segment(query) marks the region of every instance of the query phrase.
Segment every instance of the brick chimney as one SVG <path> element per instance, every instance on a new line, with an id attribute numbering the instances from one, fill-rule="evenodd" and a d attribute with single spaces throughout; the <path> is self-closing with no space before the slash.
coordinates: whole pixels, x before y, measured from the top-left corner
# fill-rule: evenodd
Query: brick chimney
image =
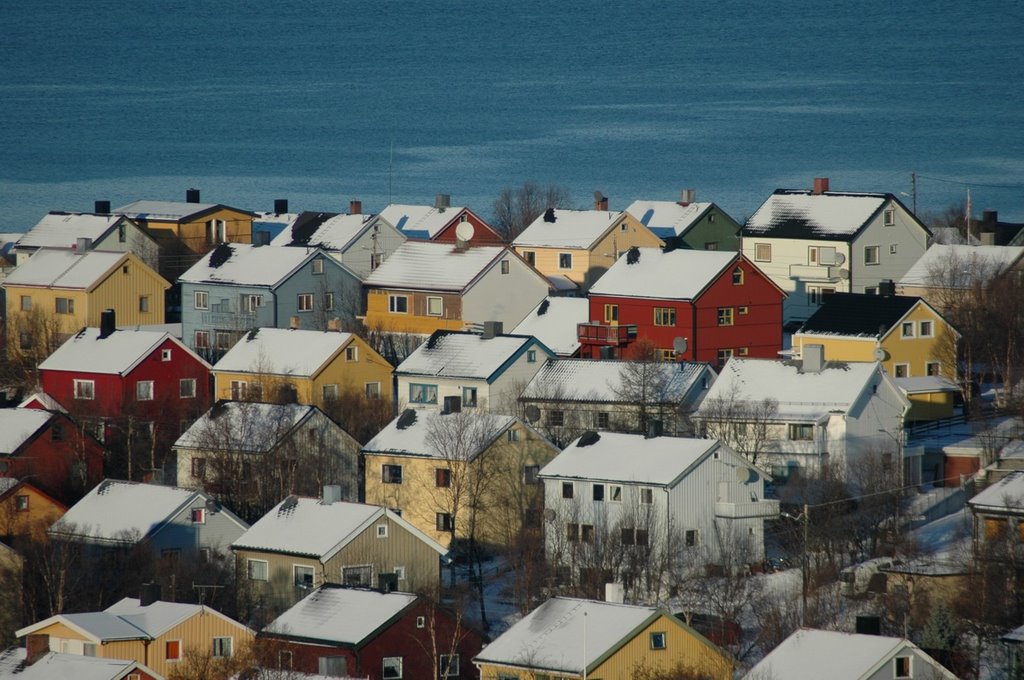
<path id="1" fill-rule="evenodd" d="M 830 189 L 830 181 L 828 177 L 819 177 L 813 179 L 813 194 L 818 195 L 828 192 Z"/>
<path id="2" fill-rule="evenodd" d="M 49 635 L 40 633 L 29 634 L 26 638 L 26 656 L 25 665 L 29 666 L 33 664 L 50 651 L 49 644 Z"/>
<path id="3" fill-rule="evenodd" d="M 362 205 L 361 200 L 351 200 L 349 204 L 349 214 L 354 215 L 358 215 L 362 214 Z"/>
<path id="4" fill-rule="evenodd" d="M 609 201 L 608 197 L 603 195 L 600 191 L 596 191 L 595 196 L 594 209 L 598 211 L 608 211 Z"/>

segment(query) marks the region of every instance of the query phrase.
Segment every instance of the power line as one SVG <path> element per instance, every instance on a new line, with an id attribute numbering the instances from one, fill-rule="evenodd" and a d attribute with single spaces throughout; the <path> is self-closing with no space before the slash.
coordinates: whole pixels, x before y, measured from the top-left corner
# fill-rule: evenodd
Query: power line
<path id="1" fill-rule="evenodd" d="M 917 179 L 926 179 L 934 181 L 965 186 L 1004 189 L 1024 189 L 1024 184 L 993 184 L 950 179 L 918 174 Z"/>

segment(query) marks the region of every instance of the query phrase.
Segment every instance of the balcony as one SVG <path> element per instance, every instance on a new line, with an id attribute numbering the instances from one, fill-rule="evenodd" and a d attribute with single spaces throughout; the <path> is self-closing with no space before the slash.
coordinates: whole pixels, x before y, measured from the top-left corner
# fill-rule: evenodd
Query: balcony
<path id="1" fill-rule="evenodd" d="M 789 278 L 793 279 L 829 282 L 837 282 L 848 277 L 848 272 L 844 278 L 843 273 L 847 271 L 838 266 L 828 265 L 790 265 L 789 274 Z"/>
<path id="2" fill-rule="evenodd" d="M 780 512 L 780 502 L 776 500 L 762 500 L 758 501 L 735 502 L 715 501 L 715 513 L 716 517 L 732 519 L 745 519 L 778 517 Z"/>
<path id="3" fill-rule="evenodd" d="M 577 323 L 578 338 L 581 344 L 623 347 L 637 339 L 637 325 L 632 324 L 609 325 L 596 322 Z"/>

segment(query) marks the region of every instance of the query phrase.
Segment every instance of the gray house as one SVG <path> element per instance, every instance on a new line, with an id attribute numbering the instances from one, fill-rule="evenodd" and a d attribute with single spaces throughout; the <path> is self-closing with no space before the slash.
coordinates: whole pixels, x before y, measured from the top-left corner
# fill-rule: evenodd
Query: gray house
<path id="1" fill-rule="evenodd" d="M 303 212 L 273 239 L 270 245 L 308 248 L 319 247 L 364 279 L 406 240 L 406 236 L 385 220 L 358 212 L 343 214 L 319 212 Z M 361 205 L 356 201 L 352 201 L 352 210 L 361 210 Z"/>
<path id="2" fill-rule="evenodd" d="M 349 322 L 362 310 L 361 280 L 348 268 L 318 248 L 259 246 L 232 243 L 220 245 L 181 276 L 183 342 L 209 361 L 216 361 L 246 332 L 254 328 L 266 327 L 326 330 L 333 319 Z"/>
<path id="3" fill-rule="evenodd" d="M 96 250 L 123 252 L 132 252 L 155 271 L 159 271 L 160 248 L 156 240 L 145 230 L 129 218 L 109 213 L 109 204 L 98 200 L 96 213 L 52 211 L 46 215 L 27 232 L 19 238 L 13 248 L 17 264 L 21 265 L 40 248 L 61 248 L 81 251 Z"/>

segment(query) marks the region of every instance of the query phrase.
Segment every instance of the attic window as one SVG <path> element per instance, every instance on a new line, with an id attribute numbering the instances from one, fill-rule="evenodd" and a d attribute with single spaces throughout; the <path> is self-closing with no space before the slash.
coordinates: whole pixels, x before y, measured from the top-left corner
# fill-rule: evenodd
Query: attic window
<path id="1" fill-rule="evenodd" d="M 508 260 L 502 260 L 501 263 L 500 271 L 502 275 L 507 275 L 510 271 L 510 264 Z"/>
<path id="2" fill-rule="evenodd" d="M 161 352 L 161 361 L 166 362 L 171 361 L 172 355 L 172 349 L 162 349 Z"/>
<path id="3" fill-rule="evenodd" d="M 324 262 L 322 258 L 318 258 L 312 261 L 312 273 L 315 275 L 323 274 L 324 268 Z"/>
<path id="4" fill-rule="evenodd" d="M 376 534 L 377 538 L 387 538 L 388 534 L 388 525 L 386 524 L 376 525 Z"/>
<path id="5" fill-rule="evenodd" d="M 123 274 L 126 274 L 126 276 L 129 272 L 129 266 L 127 265 L 123 265 L 122 270 Z"/>
<path id="6" fill-rule="evenodd" d="M 743 285 L 744 281 L 744 273 L 742 268 L 736 267 L 732 273 L 732 285 Z"/>
<path id="7" fill-rule="evenodd" d="M 889 227 L 895 225 L 895 210 L 890 208 L 885 210 L 883 214 L 883 226 Z"/>
<path id="8" fill-rule="evenodd" d="M 205 524 L 206 520 L 206 513 L 205 508 L 194 508 L 191 512 L 191 519 L 192 523 L 197 524 Z"/>
<path id="9" fill-rule="evenodd" d="M 426 622 L 425 616 L 417 616 L 416 621 L 416 628 L 420 629 L 425 628 Z"/>
<path id="10" fill-rule="evenodd" d="M 908 656 L 903 657 L 898 657 L 894 659 L 894 675 L 896 679 L 905 678 L 912 678 L 912 657 Z"/>
<path id="11" fill-rule="evenodd" d="M 27 512 L 30 507 L 30 497 L 27 495 L 17 495 L 15 500 L 16 512 Z"/>
<path id="12" fill-rule="evenodd" d="M 664 650 L 667 646 L 667 637 L 665 632 L 652 632 L 650 635 L 650 646 L 652 650 Z"/>

